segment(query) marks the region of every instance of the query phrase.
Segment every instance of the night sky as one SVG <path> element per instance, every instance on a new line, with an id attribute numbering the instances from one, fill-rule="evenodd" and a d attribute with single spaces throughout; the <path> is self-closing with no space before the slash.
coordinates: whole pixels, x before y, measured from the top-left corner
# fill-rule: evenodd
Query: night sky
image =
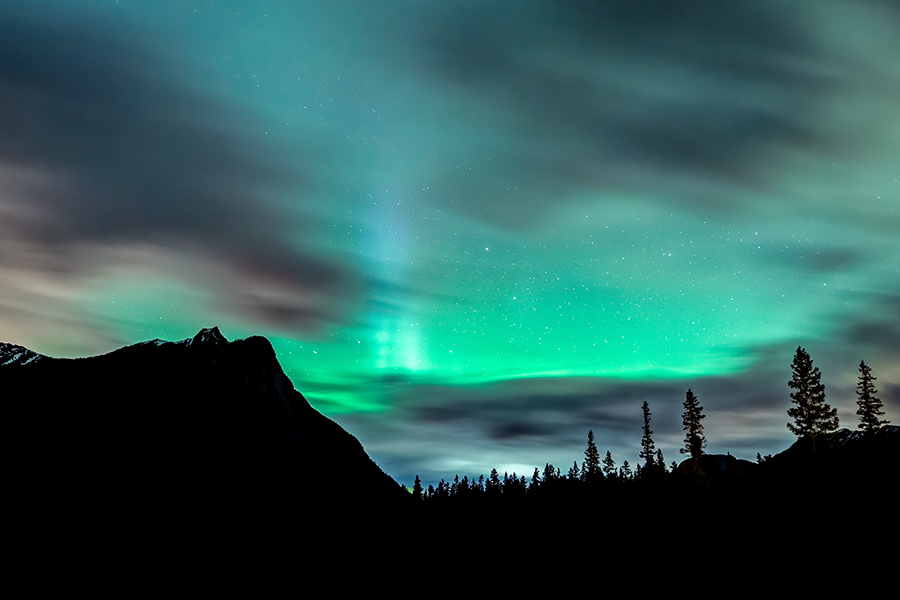
<path id="1" fill-rule="evenodd" d="M 228 339 L 260 334 L 270 338 L 288 375 L 313 406 L 358 437 L 374 460 L 400 483 L 508 471 L 528 475 L 549 461 L 564 471 L 582 458 L 589 428 L 618 463 L 639 463 L 642 401 L 650 403 L 654 440 L 669 462 L 683 459 L 682 403 L 690 387 L 704 406 L 708 451 L 748 458 L 782 451 L 795 439 L 787 429 L 792 358 L 798 345 L 808 350 L 844 427 L 857 428 L 856 384 L 860 359 L 871 365 L 888 420 L 900 421 L 900 3 L 895 0 L 692 1 L 648 0 L 370 1 L 6 0 L 0 9 L 0 338 L 51 356 L 87 356 L 152 338 L 181 340 L 216 324 Z"/>

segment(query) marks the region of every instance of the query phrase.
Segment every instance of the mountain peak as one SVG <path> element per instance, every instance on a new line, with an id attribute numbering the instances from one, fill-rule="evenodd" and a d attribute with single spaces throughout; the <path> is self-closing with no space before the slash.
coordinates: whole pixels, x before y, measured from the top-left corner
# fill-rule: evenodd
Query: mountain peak
<path id="1" fill-rule="evenodd" d="M 211 344 L 216 345 L 223 344 L 227 344 L 228 340 L 222 335 L 217 326 L 201 329 L 188 343 L 188 345 L 201 344 Z"/>
<path id="2" fill-rule="evenodd" d="M 269 514 L 279 529 L 305 510 L 311 515 L 362 500 L 368 505 L 408 500 L 411 496 L 372 461 L 357 438 L 313 408 L 285 374 L 269 341 L 259 335 L 230 342 L 213 326 L 181 342 L 149 341 L 125 347 L 103 355 L 76 359 L 40 359 L 37 367 L 19 365 L 38 354 L 0 343 L 1 374 L 3 418 L 16 426 L 5 441 L 16 450 L 11 487 L 35 498 L 35 521 L 51 513 L 59 516 L 48 529 L 60 535 L 60 543 L 77 544 L 96 538 L 96 532 L 133 531 L 148 524 L 150 533 L 172 526 L 172 531 L 185 532 L 204 519 L 217 531 L 224 520 L 245 522 L 248 530 L 257 528 L 259 515 Z M 345 481 L 353 481 L 364 493 L 348 496 Z M 290 514 L 272 508 L 282 504 L 291 508 Z"/>

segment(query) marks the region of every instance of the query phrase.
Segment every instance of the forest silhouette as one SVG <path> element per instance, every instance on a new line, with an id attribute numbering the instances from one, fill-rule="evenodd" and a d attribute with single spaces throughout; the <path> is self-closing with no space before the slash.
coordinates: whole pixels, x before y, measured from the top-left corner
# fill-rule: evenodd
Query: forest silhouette
<path id="1" fill-rule="evenodd" d="M 488 476 L 454 478 L 424 488 L 417 476 L 411 491 L 419 520 L 433 527 L 463 527 L 469 523 L 498 521 L 521 523 L 528 528 L 528 539 L 547 547 L 576 544 L 582 535 L 612 541 L 620 551 L 641 553 L 651 539 L 664 546 L 671 540 L 693 538 L 701 545 L 715 544 L 730 549 L 751 539 L 761 543 L 794 532 L 811 540 L 843 529 L 867 536 L 887 531 L 890 517 L 879 510 L 894 495 L 900 472 L 900 427 L 890 425 L 884 416 L 870 367 L 860 362 L 858 430 L 838 429 L 837 412 L 825 403 L 819 372 L 804 349 L 797 348 L 790 382 L 792 407 L 787 412 L 786 426 L 799 437 L 793 445 L 777 455 L 757 456 L 753 462 L 729 455 L 707 455 L 703 408 L 690 388 L 686 393 L 682 418 L 686 437 L 680 452 L 689 458 L 668 464 L 652 439 L 651 412 L 646 401 L 641 407 L 643 423 L 640 433 L 641 462 L 633 466 L 625 460 L 619 465 L 608 450 L 602 460 L 593 430 L 589 430 L 581 464 L 576 460 L 566 471 L 549 463 L 527 475 L 492 470 Z M 561 521 L 556 527 L 543 527 L 550 515 Z"/>

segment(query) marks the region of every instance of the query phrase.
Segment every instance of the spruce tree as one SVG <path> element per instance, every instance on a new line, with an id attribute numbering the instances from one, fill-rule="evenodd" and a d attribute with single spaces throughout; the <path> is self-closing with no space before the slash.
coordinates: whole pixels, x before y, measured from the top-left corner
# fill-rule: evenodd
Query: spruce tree
<path id="1" fill-rule="evenodd" d="M 541 479 L 539 469 L 538 467 L 535 467 L 531 481 L 530 487 L 529 488 L 529 492 L 536 491 L 538 487 L 540 487 L 541 483 Z"/>
<path id="2" fill-rule="evenodd" d="M 493 495 L 498 494 L 502 491 L 502 486 L 497 469 L 493 468 L 491 471 L 489 478 L 486 485 L 486 492 Z"/>
<path id="3" fill-rule="evenodd" d="M 594 435 L 591 429 L 588 435 L 587 449 L 584 451 L 585 459 L 583 466 L 583 479 L 589 480 L 597 477 L 601 472 L 601 465 L 599 453 L 594 441 Z"/>
<path id="4" fill-rule="evenodd" d="M 839 423 L 836 409 L 831 408 L 825 401 L 824 385 L 820 383 L 821 375 L 818 368 L 812 366 L 812 361 L 808 353 L 802 347 L 798 347 L 792 364 L 793 378 L 788 384 L 790 388 L 796 390 L 790 394 L 791 400 L 795 405 L 786 412 L 794 421 L 787 424 L 788 429 L 800 438 L 808 438 L 812 441 L 813 449 L 818 435 L 832 432 L 837 430 Z"/>
<path id="5" fill-rule="evenodd" d="M 603 464 L 602 469 L 604 473 L 607 477 L 616 475 L 616 466 L 614 461 L 611 456 L 611 452 L 608 450 L 602 464 Z"/>
<path id="6" fill-rule="evenodd" d="M 413 495 L 416 500 L 421 500 L 423 497 L 423 489 L 420 478 L 419 478 L 418 473 L 415 478 L 413 489 Z"/>
<path id="7" fill-rule="evenodd" d="M 703 434 L 703 426 L 701 420 L 706 417 L 702 413 L 703 409 L 694 393 L 689 389 L 686 393 L 686 399 L 684 403 L 683 422 L 684 429 L 686 433 L 685 441 L 685 445 L 679 452 L 683 454 L 689 454 L 693 459 L 701 456 L 706 445 L 706 440 Z"/>
<path id="8" fill-rule="evenodd" d="M 874 395 L 877 393 L 873 383 L 876 378 L 871 373 L 871 368 L 861 360 L 859 367 L 860 374 L 857 388 L 859 408 L 856 413 L 860 418 L 858 428 L 869 434 L 882 426 L 890 422 L 886 420 L 880 420 L 879 417 L 885 415 L 881 409 L 883 405 L 881 400 Z"/>
<path id="9" fill-rule="evenodd" d="M 557 471 L 555 467 L 550 463 L 546 463 L 543 473 L 543 481 L 545 482 L 554 481 L 557 477 Z"/>
<path id="10" fill-rule="evenodd" d="M 641 445 L 642 449 L 639 455 L 640 458 L 645 459 L 645 466 L 651 466 L 654 464 L 655 454 L 655 445 L 652 439 L 652 432 L 649 425 L 651 413 L 648 404 L 645 400 L 642 407 L 643 416 L 642 437 Z"/>

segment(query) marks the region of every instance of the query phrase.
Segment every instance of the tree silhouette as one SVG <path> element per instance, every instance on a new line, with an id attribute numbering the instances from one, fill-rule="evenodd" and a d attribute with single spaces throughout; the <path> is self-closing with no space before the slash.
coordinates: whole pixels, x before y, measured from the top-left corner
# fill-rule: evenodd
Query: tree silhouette
<path id="1" fill-rule="evenodd" d="M 664 457 L 661 449 L 657 449 L 656 456 L 656 464 L 661 473 L 666 474 L 666 466 L 664 461 Z"/>
<path id="2" fill-rule="evenodd" d="M 870 433 L 876 430 L 881 426 L 890 423 L 886 420 L 880 420 L 879 417 L 885 415 L 881 410 L 883 405 L 881 400 L 874 395 L 877 393 L 873 383 L 876 378 L 871 373 L 871 368 L 861 360 L 859 367 L 860 374 L 857 388 L 859 408 L 856 413 L 861 418 L 858 427 L 866 433 Z"/>
<path id="3" fill-rule="evenodd" d="M 599 453 L 594 441 L 594 435 L 591 429 L 588 435 L 588 441 L 586 449 L 584 452 L 585 458 L 584 464 L 582 469 L 585 481 L 595 478 L 601 474 L 601 465 Z"/>
<path id="4" fill-rule="evenodd" d="M 545 463 L 545 467 L 543 473 L 543 482 L 552 482 L 558 479 L 557 470 L 553 465 L 549 463 Z"/>
<path id="5" fill-rule="evenodd" d="M 496 468 L 493 468 L 491 472 L 488 480 L 486 486 L 486 492 L 493 495 L 499 494 L 501 491 L 501 482 L 499 478 L 499 474 Z"/>
<path id="6" fill-rule="evenodd" d="M 800 438 L 808 438 L 812 441 L 813 449 L 818 435 L 835 431 L 838 427 L 839 421 L 836 409 L 832 409 L 825 401 L 824 385 L 820 383 L 821 375 L 818 368 L 812 366 L 812 361 L 808 353 L 802 347 L 798 347 L 792 365 L 793 376 L 788 386 L 796 391 L 789 394 L 795 406 L 787 410 L 787 415 L 795 420 L 787 425 L 788 429 Z"/>
<path id="7" fill-rule="evenodd" d="M 689 454 L 693 459 L 701 456 L 706 445 L 706 440 L 703 434 L 703 426 L 701 420 L 706 417 L 702 413 L 703 409 L 694 393 L 689 389 L 686 393 L 686 399 L 684 403 L 683 422 L 684 429 L 686 433 L 685 441 L 685 445 L 679 452 L 683 454 Z"/>
<path id="8" fill-rule="evenodd" d="M 645 466 L 651 466 L 654 464 L 655 452 L 655 445 L 652 439 L 652 432 L 649 425 L 651 413 L 648 404 L 645 400 L 642 406 L 643 417 L 642 436 L 641 445 L 642 449 L 639 455 L 640 458 L 645 459 Z"/>
<path id="9" fill-rule="evenodd" d="M 529 488 L 529 492 L 535 491 L 539 488 L 542 483 L 540 473 L 538 467 L 535 467 Z"/>
<path id="10" fill-rule="evenodd" d="M 423 489 L 420 478 L 419 478 L 418 473 L 415 478 L 413 489 L 413 495 L 416 500 L 421 500 L 423 495 Z"/>
<path id="11" fill-rule="evenodd" d="M 609 450 L 608 450 L 602 464 L 602 469 L 604 473 L 607 477 L 611 476 L 615 476 L 616 472 L 617 472 L 615 463 L 613 459 Z"/>

